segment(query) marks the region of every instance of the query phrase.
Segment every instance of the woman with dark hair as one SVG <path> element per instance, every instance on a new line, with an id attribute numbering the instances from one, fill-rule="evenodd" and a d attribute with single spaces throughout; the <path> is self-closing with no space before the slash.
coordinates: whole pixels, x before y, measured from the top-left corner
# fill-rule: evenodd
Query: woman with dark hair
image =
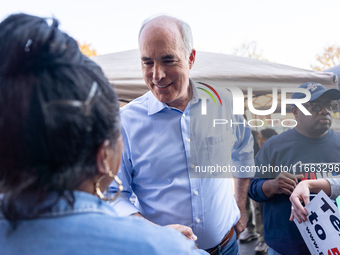
<path id="1" fill-rule="evenodd" d="M 45 19 L 24 14 L 9 15 L 0 25 L 0 191 L 2 198 L 0 205 L 0 254 L 171 254 L 206 253 L 194 249 L 194 242 L 185 239 L 179 232 L 172 229 L 154 226 L 144 220 L 133 217 L 120 218 L 104 200 L 103 192 L 113 180 L 120 182 L 116 175 L 121 158 L 122 144 L 119 128 L 119 107 L 116 95 L 100 69 L 95 63 L 80 53 L 76 41 L 58 29 L 58 21 L 52 18 L 52 24 L 48 25 Z M 105 200 L 115 199 L 110 197 Z"/>

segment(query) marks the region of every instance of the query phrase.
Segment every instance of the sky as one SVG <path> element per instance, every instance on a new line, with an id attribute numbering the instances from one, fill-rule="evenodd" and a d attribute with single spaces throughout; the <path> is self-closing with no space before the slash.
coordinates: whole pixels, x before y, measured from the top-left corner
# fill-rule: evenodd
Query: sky
<path id="1" fill-rule="evenodd" d="M 245 42 L 255 41 L 263 56 L 270 61 L 306 69 L 311 69 L 310 64 L 316 64 L 316 55 L 322 53 L 324 47 L 335 44 L 340 46 L 339 26 L 340 0 L 287 0 L 283 1 L 275 0 L 183 0 L 130 0 L 60 0 L 56 1 L 46 0 L 0 0 L 0 21 L 11 14 L 21 12 L 44 17 L 56 17 L 60 22 L 60 29 L 66 32 L 81 43 L 89 43 L 100 55 L 138 48 L 138 32 L 142 21 L 152 15 L 163 13 L 171 15 L 184 20 L 191 26 L 194 39 L 194 46 L 197 50 L 220 53 L 231 54 Z"/>

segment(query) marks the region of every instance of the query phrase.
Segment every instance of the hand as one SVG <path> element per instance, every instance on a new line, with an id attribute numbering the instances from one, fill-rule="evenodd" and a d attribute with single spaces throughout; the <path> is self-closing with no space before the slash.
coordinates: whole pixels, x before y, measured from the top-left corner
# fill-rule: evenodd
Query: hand
<path id="1" fill-rule="evenodd" d="M 331 186 L 328 180 L 326 179 L 319 179 L 315 180 L 305 180 L 300 182 L 296 187 L 290 198 L 290 200 L 292 203 L 292 209 L 290 218 L 291 222 L 295 217 L 299 223 L 300 223 L 307 220 L 308 211 L 301 205 L 301 201 L 303 201 L 305 205 L 306 206 L 310 201 L 309 196 L 310 198 L 310 192 L 317 193 L 319 193 L 322 189 L 329 197 L 332 193 Z"/>
<path id="2" fill-rule="evenodd" d="M 301 181 L 296 187 L 290 197 L 290 200 L 292 204 L 291 214 L 289 219 L 291 222 L 295 218 L 299 223 L 307 221 L 307 217 L 308 213 L 306 209 L 302 206 L 301 202 L 302 200 L 306 206 L 310 201 L 310 191 L 309 182 L 307 181 Z"/>
<path id="3" fill-rule="evenodd" d="M 238 221 L 234 227 L 235 229 L 235 231 L 237 235 L 237 241 L 238 239 L 240 234 L 245 230 L 246 226 L 246 221 L 245 217 L 242 217 L 242 215 L 239 221 Z"/>
<path id="4" fill-rule="evenodd" d="M 272 184 L 273 192 L 276 194 L 282 194 L 291 195 L 298 183 L 298 180 L 303 178 L 305 177 L 301 174 L 299 175 L 295 175 L 285 172 L 281 172 L 273 181 L 273 186 Z"/>
<path id="5" fill-rule="evenodd" d="M 245 229 L 246 225 L 246 201 L 250 179 L 248 178 L 234 178 L 235 195 L 235 199 L 239 208 L 241 216 L 239 220 L 236 224 L 235 227 L 235 231 L 237 235 L 237 240 L 239 236 Z"/>
<path id="6" fill-rule="evenodd" d="M 169 224 L 171 225 L 167 225 L 164 227 L 169 227 L 175 229 L 180 232 L 186 237 L 191 240 L 197 241 L 197 236 L 195 235 L 194 234 L 191 228 L 183 225 L 177 224 Z M 158 225 L 146 219 L 142 214 L 138 213 L 135 213 L 131 216 L 140 217 L 146 220 L 152 224 L 155 225 L 159 226 Z"/>
<path id="7" fill-rule="evenodd" d="M 172 225 L 167 225 L 164 227 L 168 227 L 173 228 L 180 232 L 189 239 L 192 240 L 196 241 L 197 240 L 197 236 L 195 235 L 194 234 L 191 228 L 183 225 L 177 224 L 170 224 Z"/>

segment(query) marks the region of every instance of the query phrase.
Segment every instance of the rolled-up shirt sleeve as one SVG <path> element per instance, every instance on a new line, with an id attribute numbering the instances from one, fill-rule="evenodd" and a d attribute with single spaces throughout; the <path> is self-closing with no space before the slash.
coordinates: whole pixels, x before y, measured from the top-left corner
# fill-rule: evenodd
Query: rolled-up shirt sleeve
<path id="1" fill-rule="evenodd" d="M 254 175 L 253 168 L 254 170 L 254 154 L 253 149 L 254 145 L 253 137 L 251 133 L 251 130 L 242 115 L 233 115 L 233 126 L 232 124 L 233 129 L 233 133 L 236 140 L 234 143 L 232 150 L 232 165 L 236 167 L 237 171 L 233 172 L 233 176 L 239 178 L 252 178 Z"/>
<path id="2" fill-rule="evenodd" d="M 124 145 L 122 155 L 120 166 L 117 175 L 122 182 L 123 190 L 120 195 L 113 202 L 109 202 L 110 205 L 114 207 L 119 216 L 129 216 L 140 211 L 138 209 L 134 204 L 131 203 L 130 198 L 133 192 L 131 187 L 132 179 L 132 174 L 133 170 L 130 158 L 131 153 L 130 152 L 129 142 L 125 133 L 123 125 L 121 125 L 121 132 Z M 118 188 L 118 184 L 114 181 L 110 184 L 109 189 L 110 195 L 116 195 Z"/>

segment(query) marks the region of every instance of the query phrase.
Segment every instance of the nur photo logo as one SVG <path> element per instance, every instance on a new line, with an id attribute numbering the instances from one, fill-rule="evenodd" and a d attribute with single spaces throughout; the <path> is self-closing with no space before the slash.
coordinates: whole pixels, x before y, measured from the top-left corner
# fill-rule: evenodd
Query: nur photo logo
<path id="1" fill-rule="evenodd" d="M 216 90 L 211 86 L 205 83 L 200 82 L 196 82 L 210 89 L 217 97 L 222 107 L 222 102 L 220 97 Z M 213 100 L 216 106 L 217 106 L 217 103 L 213 95 L 210 91 L 205 88 L 200 87 L 196 87 L 201 90 L 202 90 L 208 94 Z M 202 102 L 202 115 L 206 115 L 207 109 L 206 101 L 204 99 Z"/>
<path id="2" fill-rule="evenodd" d="M 281 87 L 281 115 L 286 115 L 286 106 L 295 105 L 304 115 L 311 115 L 311 113 L 305 108 L 303 104 L 309 101 L 311 97 L 311 94 L 309 90 L 304 88 L 287 88 Z M 278 88 L 274 87 L 272 89 L 272 104 L 270 109 L 265 109 L 259 110 L 254 108 L 253 101 L 253 89 L 249 87 L 247 88 L 248 96 L 247 94 L 248 109 L 253 115 L 264 116 L 269 115 L 275 112 L 278 106 Z M 218 99 L 221 106 L 223 106 L 221 98 L 217 91 L 212 86 L 202 82 L 196 82 L 203 87 L 196 87 L 206 93 L 201 93 L 201 115 L 207 115 L 207 100 L 212 99 L 216 107 L 218 104 L 216 98 Z M 229 84 L 223 87 L 231 92 L 233 101 L 233 115 L 245 115 L 245 97 L 243 91 L 237 87 Z M 275 122 L 279 122 L 280 120 L 282 126 L 291 128 L 296 126 L 297 124 L 296 120 L 292 119 L 285 119 L 281 121 L 280 119 L 265 119 L 265 121 L 270 122 L 272 128 Z M 241 124 L 246 125 L 246 120 L 242 123 L 233 123 L 233 120 L 220 118 L 213 120 L 213 128 L 217 125 L 225 125 L 229 122 L 231 126 L 234 124 Z M 250 119 L 247 124 L 251 127 L 262 127 L 266 123 L 261 119 Z M 287 93 L 301 93 L 306 96 L 303 98 L 288 98 Z M 214 109 L 209 109 L 210 111 L 214 111 Z"/>

